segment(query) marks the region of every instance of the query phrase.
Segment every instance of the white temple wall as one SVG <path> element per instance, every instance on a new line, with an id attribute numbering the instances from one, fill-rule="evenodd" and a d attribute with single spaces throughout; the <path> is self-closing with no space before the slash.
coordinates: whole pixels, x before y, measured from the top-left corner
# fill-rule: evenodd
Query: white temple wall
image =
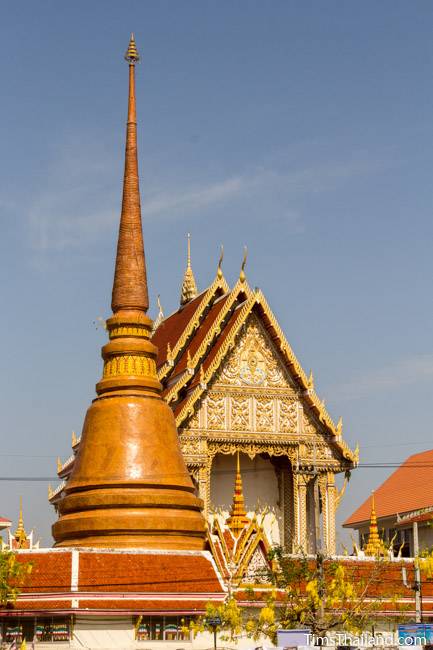
<path id="1" fill-rule="evenodd" d="M 282 544 L 282 537 L 280 532 L 282 529 L 282 512 L 279 501 L 279 489 L 277 477 L 274 467 L 270 460 L 257 456 L 252 461 L 246 454 L 240 454 L 240 465 L 246 509 L 248 515 L 252 518 L 255 514 L 260 522 L 262 517 L 265 530 L 270 540 L 275 544 Z M 214 458 L 211 471 L 211 510 L 215 512 L 220 516 L 221 520 L 225 520 L 229 515 L 233 497 L 236 468 L 236 455 L 217 454 Z"/>
<path id="2" fill-rule="evenodd" d="M 123 618 L 82 617 L 78 616 L 74 625 L 73 646 L 98 650 L 96 649 L 125 648 L 136 647 L 135 632 L 132 622 L 132 617 L 128 616 Z M 64 642 L 62 646 L 59 642 L 59 647 L 66 647 Z"/>

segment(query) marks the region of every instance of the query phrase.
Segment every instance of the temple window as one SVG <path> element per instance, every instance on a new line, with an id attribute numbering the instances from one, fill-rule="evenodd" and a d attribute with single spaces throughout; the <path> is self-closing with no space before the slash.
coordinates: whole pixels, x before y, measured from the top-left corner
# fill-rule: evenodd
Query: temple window
<path id="1" fill-rule="evenodd" d="M 156 641 L 190 641 L 191 637 L 191 633 L 189 629 L 191 618 L 182 616 L 140 616 L 135 618 L 136 640 L 141 641 L 155 640 Z"/>
<path id="2" fill-rule="evenodd" d="M 65 617 L 59 618 L 48 617 L 40 618 L 29 617 L 15 618 L 0 618 L 0 625 L 1 641 L 4 643 L 21 643 L 25 640 L 27 642 L 55 642 L 70 641 L 71 637 L 71 623 L 70 619 Z"/>

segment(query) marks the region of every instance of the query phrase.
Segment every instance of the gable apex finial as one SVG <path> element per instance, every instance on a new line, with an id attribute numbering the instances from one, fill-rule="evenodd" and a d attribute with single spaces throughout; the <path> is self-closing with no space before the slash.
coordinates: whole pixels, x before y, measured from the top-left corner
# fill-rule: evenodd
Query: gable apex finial
<path id="1" fill-rule="evenodd" d="M 217 277 L 220 279 L 222 279 L 223 275 L 222 269 L 222 265 L 224 257 L 224 248 L 223 244 L 221 244 L 220 251 L 220 256 L 218 261 L 217 272 Z"/>
<path id="2" fill-rule="evenodd" d="M 240 282 L 245 282 L 246 277 L 245 272 L 245 268 L 247 259 L 247 255 L 248 251 L 247 246 L 244 246 L 244 253 L 243 260 L 241 265 L 241 269 L 239 277 Z"/>
<path id="3" fill-rule="evenodd" d="M 196 283 L 191 264 L 191 236 L 188 232 L 187 239 L 187 266 L 185 271 L 182 285 L 181 292 L 180 304 L 184 305 L 192 300 L 196 297 L 198 292 Z"/>

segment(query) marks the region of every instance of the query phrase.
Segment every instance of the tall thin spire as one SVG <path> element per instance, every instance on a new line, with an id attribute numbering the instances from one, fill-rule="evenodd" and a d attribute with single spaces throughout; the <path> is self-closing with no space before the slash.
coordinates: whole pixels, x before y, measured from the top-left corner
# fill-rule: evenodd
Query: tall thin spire
<path id="1" fill-rule="evenodd" d="M 87 411 L 80 442 L 71 473 L 58 504 L 59 518 L 53 526 L 53 536 L 57 546 L 138 547 L 143 548 L 204 549 L 206 526 L 202 512 L 203 502 L 197 497 L 181 451 L 178 434 L 172 410 L 162 396 L 156 368 L 157 348 L 150 340 L 153 323 L 147 314 L 148 300 L 141 222 L 136 141 L 134 67 L 139 57 L 132 36 L 126 55 L 129 66 L 129 99 L 123 196 L 112 303 L 113 315 L 105 322 L 109 340 L 101 349 L 104 365 L 102 377 L 96 386 L 97 396 Z"/>
<path id="2" fill-rule="evenodd" d="M 188 232 L 187 243 L 187 265 L 184 276 L 182 285 L 181 292 L 180 304 L 183 305 L 195 298 L 197 295 L 197 287 L 194 275 L 192 270 L 191 263 L 191 238 Z"/>
<path id="3" fill-rule="evenodd" d="M 243 492 L 242 481 L 240 470 L 240 465 L 239 450 L 237 453 L 237 466 L 234 490 L 232 506 L 230 515 L 226 522 L 235 537 L 239 536 L 241 532 L 249 522 L 249 520 L 246 514 Z"/>
<path id="4" fill-rule="evenodd" d="M 137 133 L 135 87 L 135 65 L 140 60 L 132 33 L 125 57 L 129 64 L 129 93 L 128 108 L 122 205 L 118 239 L 117 251 L 112 296 L 112 309 L 114 313 L 120 310 L 136 309 L 146 312 L 149 304 L 141 216 L 137 148 Z"/>

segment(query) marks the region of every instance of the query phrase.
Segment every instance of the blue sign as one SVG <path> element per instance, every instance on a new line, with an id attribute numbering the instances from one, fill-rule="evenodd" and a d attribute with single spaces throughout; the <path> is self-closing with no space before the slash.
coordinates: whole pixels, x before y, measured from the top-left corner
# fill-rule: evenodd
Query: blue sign
<path id="1" fill-rule="evenodd" d="M 433 624 L 429 624 L 413 623 L 414 624 L 398 625 L 398 639 L 399 645 L 406 646 L 420 646 L 433 644 Z"/>

